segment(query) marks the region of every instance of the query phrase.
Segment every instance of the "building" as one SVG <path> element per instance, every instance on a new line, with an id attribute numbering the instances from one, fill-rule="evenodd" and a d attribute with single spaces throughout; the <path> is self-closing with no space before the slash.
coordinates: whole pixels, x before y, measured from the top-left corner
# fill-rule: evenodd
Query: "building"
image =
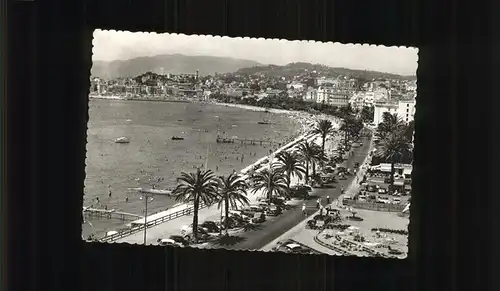
<path id="1" fill-rule="evenodd" d="M 412 99 L 408 100 L 400 100 L 398 103 L 398 109 L 397 114 L 407 123 L 413 120 L 414 120 L 415 111 L 416 107 L 416 101 L 415 99 Z"/>
<path id="2" fill-rule="evenodd" d="M 304 96 L 304 100 L 307 101 L 317 102 L 318 98 L 318 90 L 314 88 L 309 88 Z"/>
<path id="3" fill-rule="evenodd" d="M 388 112 L 391 114 L 397 114 L 403 121 L 407 123 L 414 120 L 415 109 L 416 107 L 416 102 L 415 97 L 411 99 L 401 100 L 396 101 L 392 100 L 382 100 L 374 102 L 374 124 L 378 126 L 379 123 L 383 121 L 383 116 L 384 112 Z"/>
<path id="4" fill-rule="evenodd" d="M 287 89 L 300 90 L 304 90 L 306 86 L 304 85 L 306 84 L 300 83 L 291 83 L 291 84 L 286 85 Z"/>
<path id="5" fill-rule="evenodd" d="M 330 88 L 320 87 L 317 92 L 317 102 L 320 103 L 324 103 L 333 106 L 348 106 L 349 104 L 349 93 L 345 91 L 332 88 Z"/>
<path id="6" fill-rule="evenodd" d="M 383 121 L 383 114 L 386 112 L 393 114 L 398 113 L 399 106 L 398 102 L 391 101 L 387 100 L 381 100 L 379 101 L 375 101 L 374 104 L 374 122 L 373 122 L 376 126 Z"/>

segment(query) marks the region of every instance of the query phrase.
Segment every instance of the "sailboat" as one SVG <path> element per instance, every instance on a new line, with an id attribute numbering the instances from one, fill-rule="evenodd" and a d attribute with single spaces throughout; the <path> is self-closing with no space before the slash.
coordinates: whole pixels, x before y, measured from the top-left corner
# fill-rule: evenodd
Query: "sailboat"
<path id="1" fill-rule="evenodd" d="M 265 124 L 270 124 L 269 117 L 269 113 L 267 113 L 267 115 L 263 118 L 262 119 L 262 120 L 258 122 L 258 124 L 262 124 L 267 125 Z"/>

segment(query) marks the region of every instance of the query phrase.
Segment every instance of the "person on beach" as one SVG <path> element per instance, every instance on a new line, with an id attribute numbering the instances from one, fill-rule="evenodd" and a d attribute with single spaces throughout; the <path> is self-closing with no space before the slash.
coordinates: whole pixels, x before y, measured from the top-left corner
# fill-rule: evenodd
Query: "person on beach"
<path id="1" fill-rule="evenodd" d="M 112 196 L 112 192 L 110 189 L 108 193 L 109 198 L 113 197 Z"/>

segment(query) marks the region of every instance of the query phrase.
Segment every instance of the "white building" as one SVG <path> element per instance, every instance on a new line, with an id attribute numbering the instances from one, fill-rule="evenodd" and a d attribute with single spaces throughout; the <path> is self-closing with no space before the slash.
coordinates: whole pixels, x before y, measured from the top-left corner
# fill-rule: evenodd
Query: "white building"
<path id="1" fill-rule="evenodd" d="M 416 105 L 416 101 L 413 97 L 413 99 L 407 100 L 392 101 L 386 100 L 376 101 L 374 104 L 374 123 L 377 127 L 379 123 L 383 121 L 383 116 L 384 112 L 388 112 L 391 114 L 397 114 L 403 121 L 407 123 L 414 120 L 414 117 Z"/>
<path id="2" fill-rule="evenodd" d="M 398 103 L 398 109 L 397 114 L 407 123 L 413 120 L 414 120 L 415 111 L 416 107 L 416 102 L 415 98 L 410 100 L 400 100 Z"/>
<path id="3" fill-rule="evenodd" d="M 305 88 L 305 84 L 301 83 L 290 83 L 292 84 L 288 84 L 287 87 L 288 89 L 299 90 L 304 90 Z"/>
<path id="4" fill-rule="evenodd" d="M 309 88 L 304 96 L 304 100 L 307 101 L 319 102 L 318 101 L 318 90 L 314 88 Z"/>
<path id="5" fill-rule="evenodd" d="M 338 90 L 331 88 L 320 87 L 318 90 L 317 97 L 317 102 L 319 103 L 323 103 L 334 106 L 348 106 L 349 104 L 349 94 L 346 92 L 339 90 Z"/>

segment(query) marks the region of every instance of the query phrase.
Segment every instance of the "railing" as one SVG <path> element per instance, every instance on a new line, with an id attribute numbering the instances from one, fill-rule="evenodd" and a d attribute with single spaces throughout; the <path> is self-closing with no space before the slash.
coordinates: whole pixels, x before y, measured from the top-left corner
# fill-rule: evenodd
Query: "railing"
<path id="1" fill-rule="evenodd" d="M 343 199 L 343 204 L 347 206 L 351 206 L 355 208 L 370 210 L 380 211 L 391 212 L 399 212 L 403 211 L 406 206 L 406 205 L 397 204 L 383 203 L 378 203 L 359 201 Z"/>
<path id="2" fill-rule="evenodd" d="M 193 213 L 194 209 L 194 206 L 190 206 L 186 208 L 178 211 L 177 211 L 156 219 L 150 221 L 146 221 L 147 224 L 139 226 L 124 230 L 112 235 L 106 236 L 98 240 L 101 242 L 112 242 L 144 230 L 145 227 L 153 227 L 162 223 Z M 208 207 L 201 202 L 198 210 L 204 209 L 202 208 Z"/>

